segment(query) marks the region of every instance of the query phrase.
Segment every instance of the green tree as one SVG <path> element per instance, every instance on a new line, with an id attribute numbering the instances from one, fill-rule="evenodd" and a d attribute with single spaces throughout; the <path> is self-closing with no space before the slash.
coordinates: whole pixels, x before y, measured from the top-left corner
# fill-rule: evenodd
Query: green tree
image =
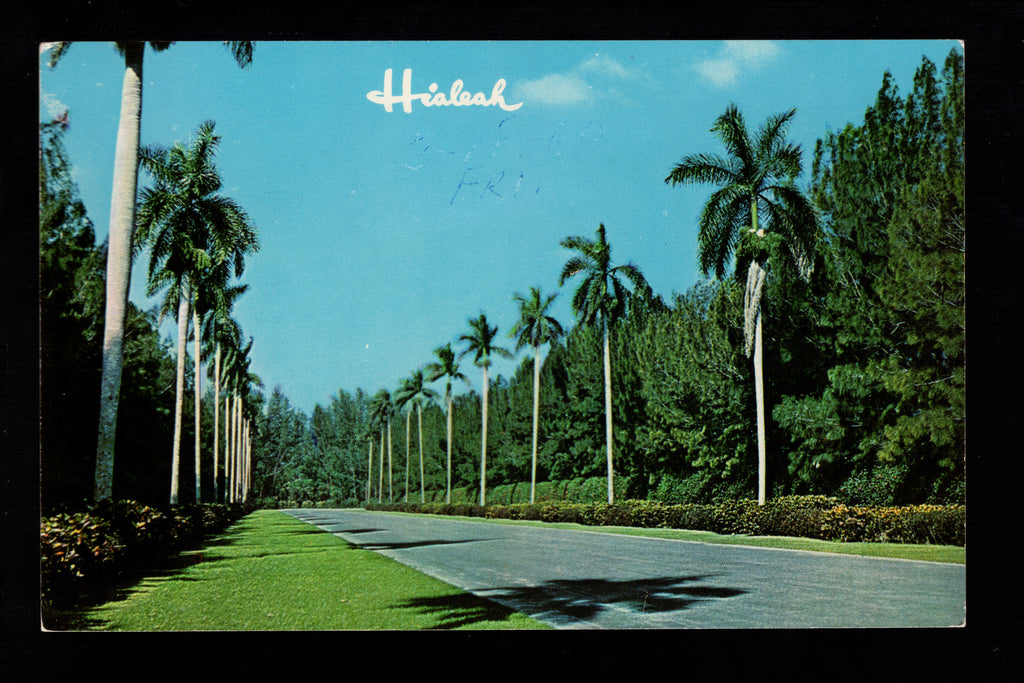
<path id="1" fill-rule="evenodd" d="M 761 298 L 770 255 L 773 262 L 787 257 L 806 277 L 810 275 L 819 226 L 813 207 L 794 182 L 801 171 L 801 146 L 785 140 L 786 129 L 796 110 L 769 117 L 752 140 L 739 110 L 731 103 L 710 129 L 726 147 L 728 157 L 712 154 L 692 154 L 685 157 L 672 169 L 665 182 L 674 186 L 694 183 L 719 185 L 702 210 L 698 226 L 698 262 L 705 276 L 713 271 L 721 279 L 731 258 L 735 256 L 735 273 L 747 271 L 744 301 L 745 343 L 747 355 L 753 354 L 758 440 L 758 503 L 764 505 L 766 497 L 766 451 Z"/>
<path id="2" fill-rule="evenodd" d="M 482 369 L 481 433 L 480 498 L 480 505 L 484 505 L 486 497 L 486 465 L 489 386 L 488 371 L 491 364 L 491 357 L 496 355 L 505 358 L 513 358 L 512 354 L 507 349 L 495 345 L 494 341 L 497 335 L 498 328 L 489 324 L 483 312 L 479 317 L 469 319 L 470 332 L 460 336 L 459 341 L 467 344 L 467 348 L 460 354 L 460 358 L 470 354 L 474 355 L 474 364 Z"/>
<path id="3" fill-rule="evenodd" d="M 885 72 L 875 103 L 866 111 L 862 125 L 851 125 L 818 141 L 812 173 L 812 195 L 824 218 L 827 280 L 834 285 L 825 293 L 822 319 L 833 337 L 827 351 L 833 364 L 819 393 L 790 399 L 781 414 L 795 438 L 796 468 L 804 476 L 826 471 L 833 477 L 861 481 L 875 468 L 898 479 L 890 488 L 893 503 L 962 498 L 964 477 L 964 95 L 962 55 L 952 49 L 938 78 L 935 65 L 923 58 L 907 98 L 901 98 L 891 73 Z"/>
<path id="4" fill-rule="evenodd" d="M 428 381 L 433 382 L 442 378 L 446 379 L 444 398 L 446 426 L 446 503 L 451 503 L 452 456 L 453 423 L 452 380 L 459 380 L 468 384 L 468 380 L 464 374 L 460 372 L 455 353 L 452 349 L 450 343 L 435 349 L 434 354 L 437 359 L 427 365 L 426 370 Z"/>
<path id="5" fill-rule="evenodd" d="M 132 233 L 135 222 L 135 208 L 137 185 L 139 138 L 142 103 L 142 69 L 146 42 L 117 42 L 113 45 L 125 62 L 120 116 L 116 144 L 107 261 L 103 358 L 94 496 L 96 500 L 110 499 L 112 494 L 116 428 L 123 360 L 124 324 L 127 307 L 132 258 Z M 244 68 L 251 63 L 253 47 L 249 41 L 226 42 L 239 66 Z M 51 44 L 49 64 L 52 69 L 67 52 L 72 43 L 63 41 Z M 159 53 L 171 46 L 172 42 L 149 42 L 150 48 Z"/>
<path id="6" fill-rule="evenodd" d="M 225 281 L 230 274 L 241 275 L 245 255 L 258 249 L 256 233 L 243 209 L 236 202 L 219 193 L 222 184 L 214 162 L 219 136 L 214 135 L 212 122 L 204 122 L 187 146 L 179 142 L 170 148 L 149 146 L 139 151 L 143 166 L 153 177 L 153 185 L 140 193 L 137 227 L 138 248 L 148 247 L 150 251 L 148 293 L 153 294 L 166 289 L 165 308 L 177 307 L 179 365 L 176 392 L 182 395 L 186 339 L 190 307 L 204 282 L 215 288 Z M 179 396 L 175 413 L 175 437 L 172 458 L 171 503 L 178 503 L 178 464 L 180 448 L 181 400 Z M 196 500 L 200 501 L 199 486 L 199 463 L 196 452 Z M 201 331 L 196 329 L 197 348 Z"/>
<path id="7" fill-rule="evenodd" d="M 563 267 L 559 281 L 560 287 L 570 278 L 582 273 L 583 279 L 576 289 L 572 301 L 573 311 L 584 325 L 599 324 L 602 335 L 604 352 L 605 437 L 606 441 L 608 502 L 614 502 L 613 437 L 610 332 L 616 321 L 625 314 L 629 291 L 620 276 L 632 283 L 634 287 L 646 287 L 646 281 L 638 267 L 631 263 L 611 266 L 611 247 L 607 240 L 603 223 L 598 227 L 595 240 L 573 235 L 561 241 L 561 247 L 580 252 L 569 259 Z"/>
<path id="8" fill-rule="evenodd" d="M 510 332 L 510 337 L 515 338 L 517 351 L 528 345 L 533 349 L 533 408 L 530 504 L 535 502 L 540 396 L 540 374 L 541 366 L 539 354 L 541 344 L 550 344 L 564 335 L 565 331 L 557 320 L 547 313 L 557 295 L 556 293 L 543 298 L 538 287 L 531 287 L 529 299 L 517 293 L 512 297 L 519 305 L 520 316 Z"/>

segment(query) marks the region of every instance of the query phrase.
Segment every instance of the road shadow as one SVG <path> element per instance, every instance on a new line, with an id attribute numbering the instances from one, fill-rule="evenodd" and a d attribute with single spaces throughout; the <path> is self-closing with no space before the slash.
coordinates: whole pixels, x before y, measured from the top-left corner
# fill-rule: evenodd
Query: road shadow
<path id="1" fill-rule="evenodd" d="M 470 593 L 463 593 L 454 595 L 417 598 L 407 600 L 396 606 L 416 609 L 437 619 L 437 623 L 428 630 L 447 630 L 456 629 L 486 622 L 498 622 L 507 620 L 517 611 L 501 604 Z"/>
<path id="2" fill-rule="evenodd" d="M 512 586 L 495 588 L 488 592 L 488 597 L 506 604 L 516 605 L 529 613 L 544 612 L 587 621 L 613 606 L 639 614 L 648 613 L 653 614 L 684 610 L 696 603 L 734 597 L 750 592 L 744 589 L 711 585 L 704 582 L 714 575 L 696 575 L 690 576 L 627 580 L 592 579 L 551 580 L 536 586 Z"/>
<path id="3" fill-rule="evenodd" d="M 469 543 L 492 541 L 498 539 L 491 539 L 484 538 L 480 539 L 442 540 L 429 540 L 410 542 L 366 542 L 358 545 L 357 547 L 367 550 L 377 551 L 384 550 L 395 550 L 429 546 Z"/>

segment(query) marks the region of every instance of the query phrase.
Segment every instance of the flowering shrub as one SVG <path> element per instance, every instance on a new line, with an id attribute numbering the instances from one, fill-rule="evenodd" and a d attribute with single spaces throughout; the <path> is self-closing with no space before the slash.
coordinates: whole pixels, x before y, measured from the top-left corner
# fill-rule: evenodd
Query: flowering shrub
<path id="1" fill-rule="evenodd" d="M 791 536 L 850 542 L 857 541 L 964 545 L 966 532 L 966 507 L 961 505 L 949 506 L 924 505 L 897 507 L 848 506 L 835 498 L 822 496 L 789 496 L 768 500 L 763 507 L 753 500 L 727 500 L 712 504 L 694 504 L 666 505 L 655 501 L 627 500 L 611 504 L 544 501 L 533 504 L 522 503 L 481 506 L 463 503 L 447 505 L 434 503 L 420 504 L 369 505 L 369 509 L 410 511 L 427 513 L 555 522 L 570 522 L 590 526 L 621 526 L 686 529 L 728 534 Z"/>

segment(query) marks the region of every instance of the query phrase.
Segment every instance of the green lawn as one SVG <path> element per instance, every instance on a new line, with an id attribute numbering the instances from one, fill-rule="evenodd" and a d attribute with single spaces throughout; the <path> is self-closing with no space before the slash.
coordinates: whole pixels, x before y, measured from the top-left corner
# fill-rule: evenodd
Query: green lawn
<path id="1" fill-rule="evenodd" d="M 542 629 L 547 627 L 521 614 L 427 576 L 376 553 L 356 548 L 340 539 L 281 512 L 266 510 L 249 514 L 200 551 L 182 554 L 180 567 L 146 578 L 126 592 L 123 598 L 83 611 L 72 621 L 77 629 L 131 631 L 414 629 Z"/>

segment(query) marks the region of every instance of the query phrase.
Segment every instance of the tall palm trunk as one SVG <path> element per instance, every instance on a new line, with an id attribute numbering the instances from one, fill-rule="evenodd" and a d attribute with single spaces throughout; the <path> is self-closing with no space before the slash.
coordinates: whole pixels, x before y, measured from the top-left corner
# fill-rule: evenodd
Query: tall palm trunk
<path id="1" fill-rule="evenodd" d="M 100 402 L 94 484 L 94 499 L 98 501 L 112 498 L 116 428 L 123 360 L 123 342 L 129 283 L 131 278 L 131 257 L 138 170 L 138 158 L 142 96 L 142 71 L 144 43 L 132 43 L 125 47 L 125 72 L 123 80 L 121 110 L 116 145 L 107 258 L 106 293 Z"/>
<path id="2" fill-rule="evenodd" d="M 422 429 L 422 406 L 417 405 L 418 429 L 419 462 L 420 466 L 420 477 L 421 499 L 421 503 L 425 503 L 424 463 L 423 454 Z"/>
<path id="3" fill-rule="evenodd" d="M 384 464 L 385 442 L 385 431 L 383 425 L 381 428 L 381 438 L 379 475 L 378 496 L 378 502 L 381 503 L 383 494 L 383 480 Z"/>
<path id="4" fill-rule="evenodd" d="M 410 448 L 411 430 L 411 411 L 407 413 L 406 428 L 406 456 L 405 479 L 405 494 L 404 501 L 408 503 L 409 485 Z"/>
<path id="5" fill-rule="evenodd" d="M 366 497 L 367 503 L 370 500 L 372 491 L 372 474 L 373 452 L 373 442 L 371 438 L 369 445 L 368 466 L 367 492 Z"/>
<path id="6" fill-rule="evenodd" d="M 481 445 L 481 468 L 480 491 L 480 505 L 485 506 L 486 480 L 486 452 L 487 438 L 488 416 L 488 401 L 489 389 L 488 372 L 485 366 L 482 371 L 483 377 Z"/>
<path id="7" fill-rule="evenodd" d="M 388 474 L 389 496 L 389 503 L 393 503 L 393 448 L 390 416 L 387 421 L 388 456 Z"/>
<path id="8" fill-rule="evenodd" d="M 613 482 L 613 437 L 612 414 L 612 398 L 609 330 L 607 322 L 603 322 L 603 327 L 605 400 L 606 423 L 607 477 L 608 504 L 612 504 L 614 499 Z"/>
<path id="9" fill-rule="evenodd" d="M 216 346 L 215 356 L 214 385 L 214 400 L 213 404 L 214 422 L 213 449 L 213 484 L 214 488 L 213 503 L 219 502 L 219 487 L 218 482 L 219 452 L 218 441 L 219 437 L 220 413 L 220 378 L 221 356 L 221 347 L 219 341 Z"/>
<path id="10" fill-rule="evenodd" d="M 230 491 L 229 487 L 231 462 L 230 458 L 231 450 L 231 431 L 230 408 L 231 396 L 228 392 L 224 398 L 224 440 L 225 444 L 224 459 L 224 472 L 223 499 L 225 503 L 230 503 Z"/>
<path id="11" fill-rule="evenodd" d="M 177 324 L 176 394 L 172 459 L 170 501 L 172 505 L 179 503 L 179 472 L 184 386 L 184 372 L 189 306 L 189 296 L 187 283 L 183 281 L 180 287 Z"/>
<path id="12" fill-rule="evenodd" d="M 766 501 L 766 445 L 763 367 L 762 362 L 762 318 L 759 310 L 756 319 L 755 339 L 753 360 L 755 380 L 756 410 L 757 416 L 758 454 L 758 504 L 763 506 Z"/>
<path id="13" fill-rule="evenodd" d="M 530 499 L 532 505 L 535 501 L 536 476 L 538 447 L 539 400 L 539 382 L 540 374 L 539 345 L 534 345 L 534 372 L 533 405 L 532 444 L 531 482 Z"/>
<path id="14" fill-rule="evenodd" d="M 193 318 L 194 354 L 194 402 L 195 424 L 194 446 L 195 484 L 195 503 L 199 505 L 202 501 L 201 494 L 201 470 L 200 461 L 201 439 L 201 352 L 200 345 L 201 331 L 198 313 L 193 306 L 192 316 Z"/>
<path id="15" fill-rule="evenodd" d="M 447 464 L 446 497 L 446 504 L 450 504 L 451 500 L 451 484 L 452 462 L 452 443 L 453 421 L 452 417 L 453 409 L 452 401 L 449 395 L 446 402 L 446 425 L 447 431 L 446 446 Z"/>
<path id="16" fill-rule="evenodd" d="M 766 501 L 766 435 L 764 399 L 762 351 L 762 331 L 761 298 L 765 275 L 765 268 L 756 259 L 751 262 L 745 296 L 745 334 L 748 338 L 746 353 L 750 354 L 749 342 L 753 341 L 753 356 L 758 446 L 758 505 L 764 505 Z M 757 197 L 751 197 L 751 232 L 759 238 L 764 234 L 759 232 L 758 220 Z M 749 339 L 749 328 L 752 316 L 754 325 L 753 340 Z"/>

